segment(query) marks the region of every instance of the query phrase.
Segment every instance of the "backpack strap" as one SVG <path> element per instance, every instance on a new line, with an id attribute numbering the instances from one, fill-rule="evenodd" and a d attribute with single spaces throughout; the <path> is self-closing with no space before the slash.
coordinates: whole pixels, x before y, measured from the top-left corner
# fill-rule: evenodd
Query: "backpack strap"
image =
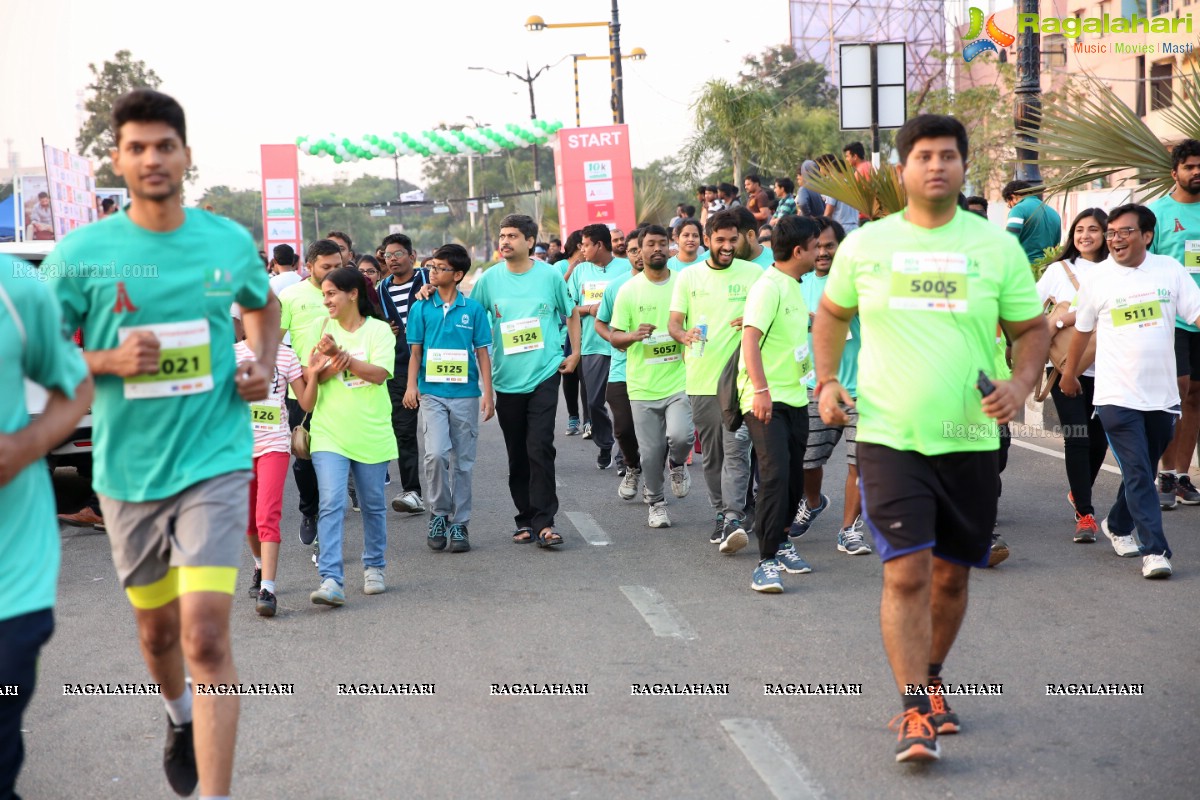
<path id="1" fill-rule="evenodd" d="M 21 339 L 22 349 L 26 347 L 28 342 L 26 329 L 20 316 L 14 304 L 1 283 L 0 286 L 0 300 L 7 309 L 13 320 L 15 326 Z"/>

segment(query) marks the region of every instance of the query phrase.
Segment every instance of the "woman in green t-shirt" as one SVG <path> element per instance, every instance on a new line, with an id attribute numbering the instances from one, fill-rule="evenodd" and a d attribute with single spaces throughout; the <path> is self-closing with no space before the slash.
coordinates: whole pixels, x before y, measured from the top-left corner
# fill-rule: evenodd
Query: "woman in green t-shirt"
<path id="1" fill-rule="evenodd" d="M 386 539 L 385 481 L 389 461 L 398 457 L 395 439 L 391 434 L 391 403 L 386 382 L 393 375 L 396 339 L 388 324 L 375 317 L 365 278 L 352 266 L 331 271 L 320 286 L 331 318 L 323 323 L 322 336 L 308 356 L 308 382 L 299 404 L 312 413 L 310 450 L 320 492 L 318 527 L 320 588 L 309 596 L 313 603 L 335 606 L 344 604 L 343 521 L 348 473 L 353 470 L 364 528 L 364 594 L 379 594 L 385 590 L 384 578 Z"/>

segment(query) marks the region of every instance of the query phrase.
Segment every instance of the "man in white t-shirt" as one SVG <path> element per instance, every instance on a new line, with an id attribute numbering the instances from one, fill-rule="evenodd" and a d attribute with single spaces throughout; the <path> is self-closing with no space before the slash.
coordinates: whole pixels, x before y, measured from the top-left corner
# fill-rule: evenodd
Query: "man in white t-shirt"
<path id="1" fill-rule="evenodd" d="M 1096 373 L 1094 404 L 1121 469 L 1123 482 L 1108 516 L 1100 525 L 1120 557 L 1142 556 L 1142 573 L 1145 578 L 1165 578 L 1171 576 L 1170 550 L 1164 535 L 1156 481 L 1156 466 L 1172 437 L 1181 405 L 1175 374 L 1174 317 L 1200 322 L 1200 289 L 1176 259 L 1146 252 L 1154 237 L 1156 216 L 1144 206 L 1131 204 L 1113 208 L 1106 233 L 1111 258 L 1097 266 L 1079 291 L 1075 327 L 1061 383 L 1062 392 L 1070 397 L 1079 394 L 1078 365 L 1092 332 L 1097 332 Z M 1141 537 L 1140 548 L 1133 531 Z"/>
<path id="2" fill-rule="evenodd" d="M 273 248 L 273 274 L 269 281 L 271 291 L 277 296 L 290 286 L 300 282 L 304 279 L 298 271 L 298 259 L 294 249 L 289 244 L 280 244 Z"/>

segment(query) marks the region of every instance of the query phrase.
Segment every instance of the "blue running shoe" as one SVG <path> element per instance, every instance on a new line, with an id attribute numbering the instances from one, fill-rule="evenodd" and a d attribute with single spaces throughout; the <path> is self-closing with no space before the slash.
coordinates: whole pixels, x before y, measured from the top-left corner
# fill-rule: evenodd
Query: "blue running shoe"
<path id="1" fill-rule="evenodd" d="M 790 541 L 779 548 L 775 557 L 775 559 L 787 573 L 798 574 L 810 573 L 812 570 L 811 566 L 800 556 Z"/>
<path id="2" fill-rule="evenodd" d="M 806 533 L 811 525 L 822 512 L 827 509 L 830 503 L 828 496 L 821 494 L 820 499 L 820 505 L 814 509 L 809 509 L 806 499 L 802 498 L 798 511 L 789 531 L 789 537 L 798 538 Z"/>
<path id="3" fill-rule="evenodd" d="M 759 592 L 768 593 L 783 593 L 783 587 L 780 576 L 781 564 L 775 559 L 765 559 L 755 568 L 752 579 L 752 589 Z"/>

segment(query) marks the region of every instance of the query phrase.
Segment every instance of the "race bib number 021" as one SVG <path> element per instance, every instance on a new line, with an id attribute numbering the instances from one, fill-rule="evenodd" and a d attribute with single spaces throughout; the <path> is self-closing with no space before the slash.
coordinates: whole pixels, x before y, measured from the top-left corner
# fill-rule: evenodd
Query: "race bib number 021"
<path id="1" fill-rule="evenodd" d="M 211 337 L 208 320 L 202 320 L 118 328 L 118 340 L 123 343 L 134 331 L 148 331 L 158 339 L 160 346 L 158 370 L 152 374 L 124 378 L 124 397 L 130 400 L 180 396 L 209 392 L 214 388 L 211 358 Z"/>
<path id="2" fill-rule="evenodd" d="M 500 327 L 503 353 L 509 355 L 544 349 L 545 345 L 542 334 L 539 318 L 523 318 L 501 323 Z"/>
<path id="3" fill-rule="evenodd" d="M 941 312 L 966 312 L 968 308 L 967 256 L 957 253 L 901 253 L 894 254 L 891 278 L 889 307 L 898 310 L 919 310 Z"/>
<path id="4" fill-rule="evenodd" d="M 430 383 L 453 383 L 462 384 L 468 381 L 468 352 L 464 350 L 442 349 L 432 349 L 427 352 L 426 363 L 426 381 Z"/>

